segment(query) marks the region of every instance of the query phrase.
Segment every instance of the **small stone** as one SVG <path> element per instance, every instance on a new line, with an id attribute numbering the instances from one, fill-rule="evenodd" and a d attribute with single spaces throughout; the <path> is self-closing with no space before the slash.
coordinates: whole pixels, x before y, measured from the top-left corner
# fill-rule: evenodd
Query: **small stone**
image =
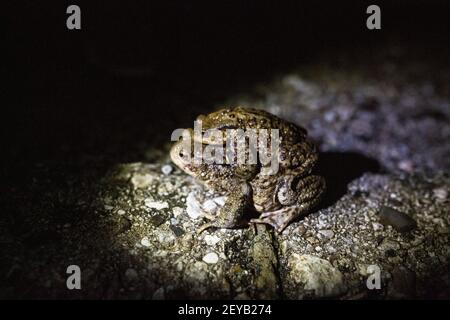
<path id="1" fill-rule="evenodd" d="M 400 169 L 407 172 L 412 172 L 414 168 L 414 165 L 412 161 L 408 160 L 403 160 L 398 163 L 399 170 Z"/>
<path id="2" fill-rule="evenodd" d="M 149 247 L 151 246 L 151 242 L 149 241 L 148 237 L 144 237 L 143 239 L 142 237 L 140 244 L 141 242 L 141 245 L 145 247 Z"/>
<path id="3" fill-rule="evenodd" d="M 146 188 L 152 184 L 153 180 L 153 176 L 149 174 L 136 174 L 132 177 L 131 182 L 133 184 L 134 188 Z"/>
<path id="4" fill-rule="evenodd" d="M 214 200 L 208 199 L 210 200 L 205 201 L 203 205 L 203 209 L 209 212 L 215 212 L 217 209 L 217 204 Z"/>
<path id="5" fill-rule="evenodd" d="M 187 196 L 186 201 L 187 208 L 186 210 L 189 217 L 193 219 L 198 219 L 201 215 L 202 217 L 201 210 L 201 209 L 197 200 L 193 192 L 192 192 Z"/>
<path id="6" fill-rule="evenodd" d="M 329 246 L 326 247 L 326 250 L 330 253 L 332 254 L 338 251 L 334 248 L 335 247 L 329 245 Z"/>
<path id="7" fill-rule="evenodd" d="M 219 196 L 221 197 L 217 197 L 213 199 L 216 204 L 220 206 L 223 206 L 224 205 L 227 198 L 226 196 Z"/>
<path id="8" fill-rule="evenodd" d="M 202 260 L 207 263 L 209 264 L 213 264 L 217 263 L 219 259 L 218 255 L 214 252 L 212 252 L 205 255 Z"/>
<path id="9" fill-rule="evenodd" d="M 121 209 L 116 212 L 120 215 L 124 215 L 125 213 L 126 212 L 122 209 Z"/>
<path id="10" fill-rule="evenodd" d="M 179 207 L 174 207 L 172 211 L 174 217 L 176 218 L 183 213 L 183 209 Z"/>
<path id="11" fill-rule="evenodd" d="M 328 261 L 313 255 L 300 255 L 295 253 L 289 257 L 288 264 L 290 271 L 288 278 L 292 286 L 296 288 L 300 285 L 303 287 L 303 292 L 313 292 L 315 297 L 326 297 L 337 296 L 346 291 L 342 273 Z M 301 298 L 304 296 L 292 296 L 288 298 Z"/>
<path id="12" fill-rule="evenodd" d="M 212 246 L 213 245 L 217 244 L 220 240 L 220 238 L 214 235 L 206 235 L 204 239 L 207 244 Z"/>
<path id="13" fill-rule="evenodd" d="M 448 195 L 448 193 L 446 189 L 442 188 L 435 188 L 434 190 L 433 188 L 433 193 L 436 198 L 441 201 L 443 201 L 447 199 Z"/>
<path id="14" fill-rule="evenodd" d="M 165 215 L 161 214 L 156 214 L 150 218 L 150 223 L 155 226 L 157 227 L 164 223 L 167 219 Z"/>
<path id="15" fill-rule="evenodd" d="M 315 244 L 317 241 L 318 240 L 314 237 L 307 237 L 306 240 L 311 244 Z"/>
<path id="16" fill-rule="evenodd" d="M 113 209 L 114 207 L 110 205 L 104 205 L 105 210 L 109 210 L 108 211 Z"/>
<path id="17" fill-rule="evenodd" d="M 412 230 L 417 227 L 416 221 L 404 213 L 394 209 L 386 206 L 382 206 L 379 215 L 380 220 L 381 224 L 386 225 L 391 225 L 395 229 L 400 232 L 407 232 Z"/>
<path id="18" fill-rule="evenodd" d="M 174 233 L 168 230 L 158 230 L 158 233 L 157 231 L 156 236 L 158 240 L 158 242 L 165 244 L 174 244 L 172 243 L 176 240 L 176 236 L 175 238 Z"/>
<path id="19" fill-rule="evenodd" d="M 319 234 L 320 234 L 325 238 L 333 238 L 334 234 L 335 233 L 331 230 L 326 230 L 327 229 L 323 230 L 319 230 Z"/>
<path id="20" fill-rule="evenodd" d="M 162 166 L 161 170 L 164 175 L 168 175 L 173 171 L 173 167 L 171 165 L 167 164 L 167 165 Z"/>
<path id="21" fill-rule="evenodd" d="M 372 225 L 374 231 L 380 231 L 384 229 L 383 225 L 379 223 L 375 222 L 373 222 Z"/>
<path id="22" fill-rule="evenodd" d="M 174 225 L 170 225 L 170 229 L 172 230 L 176 237 L 178 237 L 182 236 L 185 232 L 182 228 L 179 227 Z"/>
<path id="23" fill-rule="evenodd" d="M 166 202 L 161 202 L 153 201 L 149 199 L 145 199 L 145 201 L 144 202 L 147 207 L 159 210 L 164 209 L 169 207 L 168 203 Z"/>

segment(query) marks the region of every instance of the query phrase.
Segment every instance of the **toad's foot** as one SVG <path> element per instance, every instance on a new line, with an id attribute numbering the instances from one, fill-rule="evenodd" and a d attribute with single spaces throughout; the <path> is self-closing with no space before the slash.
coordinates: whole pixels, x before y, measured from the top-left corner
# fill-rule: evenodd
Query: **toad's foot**
<path id="1" fill-rule="evenodd" d="M 268 224 L 274 227 L 277 232 L 280 233 L 284 230 L 291 221 L 303 214 L 307 212 L 315 205 L 316 201 L 312 200 L 313 201 L 306 202 L 300 205 L 287 206 L 275 211 L 267 212 L 262 213 L 259 218 L 250 220 L 250 223 L 259 223 Z"/>
<path id="2" fill-rule="evenodd" d="M 292 220 L 298 215 L 297 213 L 299 209 L 297 206 L 291 206 L 287 207 L 284 207 L 278 210 L 267 212 L 262 213 L 259 218 L 250 220 L 250 223 L 264 224 L 268 224 L 274 227 L 277 232 L 280 233 L 284 230 L 291 220 Z"/>

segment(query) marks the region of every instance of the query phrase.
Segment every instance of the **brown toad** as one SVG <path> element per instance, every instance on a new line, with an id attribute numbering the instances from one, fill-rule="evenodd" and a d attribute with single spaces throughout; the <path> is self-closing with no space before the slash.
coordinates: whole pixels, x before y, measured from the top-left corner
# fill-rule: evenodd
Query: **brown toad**
<path id="1" fill-rule="evenodd" d="M 263 173 L 263 169 L 268 165 L 258 160 L 257 164 L 221 163 L 196 163 L 183 157 L 183 140 L 174 144 L 170 153 L 172 161 L 185 172 L 196 178 L 209 188 L 217 192 L 227 195 L 227 199 L 216 215 L 205 213 L 205 217 L 211 220 L 200 228 L 199 233 L 210 227 L 225 228 L 233 228 L 241 225 L 245 221 L 244 216 L 249 206 L 253 206 L 260 215 L 257 219 L 251 219 L 249 223 L 262 223 L 272 225 L 278 232 L 282 231 L 292 220 L 309 211 L 318 203 L 325 189 L 325 182 L 322 177 L 313 173 L 313 169 L 318 159 L 318 153 L 313 143 L 307 139 L 307 133 L 304 129 L 262 110 L 238 107 L 233 109 L 224 109 L 205 115 L 201 115 L 196 119 L 202 121 L 203 134 L 210 129 L 217 129 L 224 133 L 222 140 L 214 139 L 203 136 L 200 141 L 202 150 L 210 144 L 225 145 L 229 129 L 257 130 L 264 129 L 278 129 L 279 135 L 278 161 L 279 167 L 277 171 L 271 174 Z M 191 156 L 195 155 L 192 148 Z M 198 141 L 194 136 L 193 140 Z"/>

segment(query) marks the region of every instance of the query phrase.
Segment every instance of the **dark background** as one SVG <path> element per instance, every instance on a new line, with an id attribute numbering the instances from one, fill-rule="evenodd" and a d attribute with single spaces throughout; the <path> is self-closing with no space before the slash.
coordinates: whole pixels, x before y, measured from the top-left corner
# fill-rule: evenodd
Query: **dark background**
<path id="1" fill-rule="evenodd" d="M 324 55 L 331 56 L 340 51 L 350 52 L 364 61 L 359 52 L 366 54 L 389 43 L 396 42 L 415 48 L 424 59 L 433 59 L 447 43 L 448 17 L 448 4 L 444 1 L 296 1 L 289 2 L 253 1 L 164 1 L 101 1 L 16 1 L 3 6 L 2 30 L 5 37 L 3 48 L 5 64 L 2 111 L 2 134 L 5 144 L 2 150 L 3 173 L 9 174 L 16 166 L 23 167 L 36 162 L 71 162 L 89 155 L 100 156 L 106 161 L 139 161 L 142 141 L 149 146 L 168 142 L 170 132 L 175 128 L 190 125 L 196 114 L 214 107 L 217 102 L 236 92 L 242 92 L 256 83 L 268 81 L 276 74 L 307 63 Z M 382 30 L 369 31 L 366 27 L 366 8 L 371 3 L 380 5 L 382 14 Z M 82 30 L 67 30 L 66 25 L 66 9 L 69 4 L 79 4 L 82 12 Z"/>

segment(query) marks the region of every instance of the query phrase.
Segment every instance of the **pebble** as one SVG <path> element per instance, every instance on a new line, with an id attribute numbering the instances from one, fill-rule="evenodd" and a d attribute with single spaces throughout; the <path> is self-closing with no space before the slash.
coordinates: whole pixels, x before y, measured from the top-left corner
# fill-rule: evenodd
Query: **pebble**
<path id="1" fill-rule="evenodd" d="M 375 222 L 373 222 L 372 225 L 374 231 L 380 231 L 384 229 L 383 225 L 379 223 Z"/>
<path id="2" fill-rule="evenodd" d="M 204 239 L 207 244 L 212 246 L 213 245 L 217 244 L 220 240 L 220 238 L 214 235 L 206 235 Z"/>
<path id="3" fill-rule="evenodd" d="M 314 237 L 307 237 L 306 240 L 307 241 L 311 244 L 315 244 L 317 241 L 318 240 Z"/>
<path id="4" fill-rule="evenodd" d="M 207 263 L 210 264 L 215 264 L 217 263 L 219 259 L 218 255 L 214 252 L 212 252 L 205 255 L 202 260 Z"/>
<path id="5" fill-rule="evenodd" d="M 149 174 L 136 174 L 132 177 L 131 182 L 133 184 L 134 188 L 146 188 L 153 183 L 153 176 Z"/>
<path id="6" fill-rule="evenodd" d="M 146 247 L 150 247 L 151 246 L 151 242 L 149 241 L 148 237 L 143 237 L 145 238 L 142 238 L 140 242 L 142 246 Z"/>
<path id="7" fill-rule="evenodd" d="M 334 236 L 334 232 L 331 230 L 319 230 L 319 233 L 325 238 L 332 238 Z"/>
<path id="8" fill-rule="evenodd" d="M 332 246 L 327 246 L 326 249 L 329 253 L 333 254 L 334 253 L 338 251 Z"/>
<path id="9" fill-rule="evenodd" d="M 414 168 L 414 165 L 412 161 L 408 160 L 403 160 L 398 163 L 399 170 L 400 169 L 407 172 L 412 172 Z"/>
<path id="10" fill-rule="evenodd" d="M 215 212 L 217 209 L 217 205 L 215 201 L 210 199 L 203 203 L 203 209 L 209 212 Z"/>
<path id="11" fill-rule="evenodd" d="M 201 216 L 202 216 L 200 207 L 198 202 L 193 192 L 190 192 L 186 199 L 187 210 L 186 208 L 187 213 L 191 219 L 197 219 Z"/>
<path id="12" fill-rule="evenodd" d="M 217 197 L 213 199 L 216 204 L 220 206 L 223 206 L 224 205 L 227 198 L 226 196 L 219 196 L 221 197 Z"/>
<path id="13" fill-rule="evenodd" d="M 342 273 L 328 261 L 313 255 L 300 255 L 295 253 L 289 257 L 288 263 L 291 271 L 288 276 L 295 286 L 299 285 L 303 286 L 303 292 L 314 292 L 315 297 L 327 297 L 336 296 L 346 291 Z M 291 298 L 302 298 L 301 296 L 297 297 L 292 296 Z"/>
<path id="14" fill-rule="evenodd" d="M 390 225 L 396 230 L 400 232 L 407 232 L 412 230 L 417 227 L 416 221 L 404 213 L 394 209 L 386 206 L 382 206 L 379 215 L 380 220 L 381 224 L 386 225 Z"/>
<path id="15" fill-rule="evenodd" d="M 174 225 L 170 225 L 170 229 L 172 230 L 176 237 L 178 237 L 182 236 L 185 232 L 182 228 L 179 227 Z"/>
<path id="16" fill-rule="evenodd" d="M 121 209 L 116 212 L 120 215 L 124 215 L 125 213 L 126 212 L 122 209 Z"/>
<path id="17" fill-rule="evenodd" d="M 169 204 L 166 202 L 161 202 L 153 201 L 149 199 L 145 199 L 145 204 L 147 207 L 159 210 L 164 209 L 169 207 Z"/>
<path id="18" fill-rule="evenodd" d="M 176 218 L 183 213 L 183 209 L 179 207 L 174 207 L 172 211 L 174 217 Z"/>
<path id="19" fill-rule="evenodd" d="M 442 188 L 436 188 L 432 190 L 435 197 L 439 200 L 443 201 L 447 199 L 448 195 L 448 193 L 446 189 Z"/>
<path id="20" fill-rule="evenodd" d="M 164 175 L 168 175 L 173 171 L 173 167 L 170 165 L 166 165 L 162 166 L 161 170 Z"/>
<path id="21" fill-rule="evenodd" d="M 150 218 L 150 223 L 155 226 L 157 227 L 164 223 L 167 219 L 165 215 L 161 214 L 156 214 Z"/>

